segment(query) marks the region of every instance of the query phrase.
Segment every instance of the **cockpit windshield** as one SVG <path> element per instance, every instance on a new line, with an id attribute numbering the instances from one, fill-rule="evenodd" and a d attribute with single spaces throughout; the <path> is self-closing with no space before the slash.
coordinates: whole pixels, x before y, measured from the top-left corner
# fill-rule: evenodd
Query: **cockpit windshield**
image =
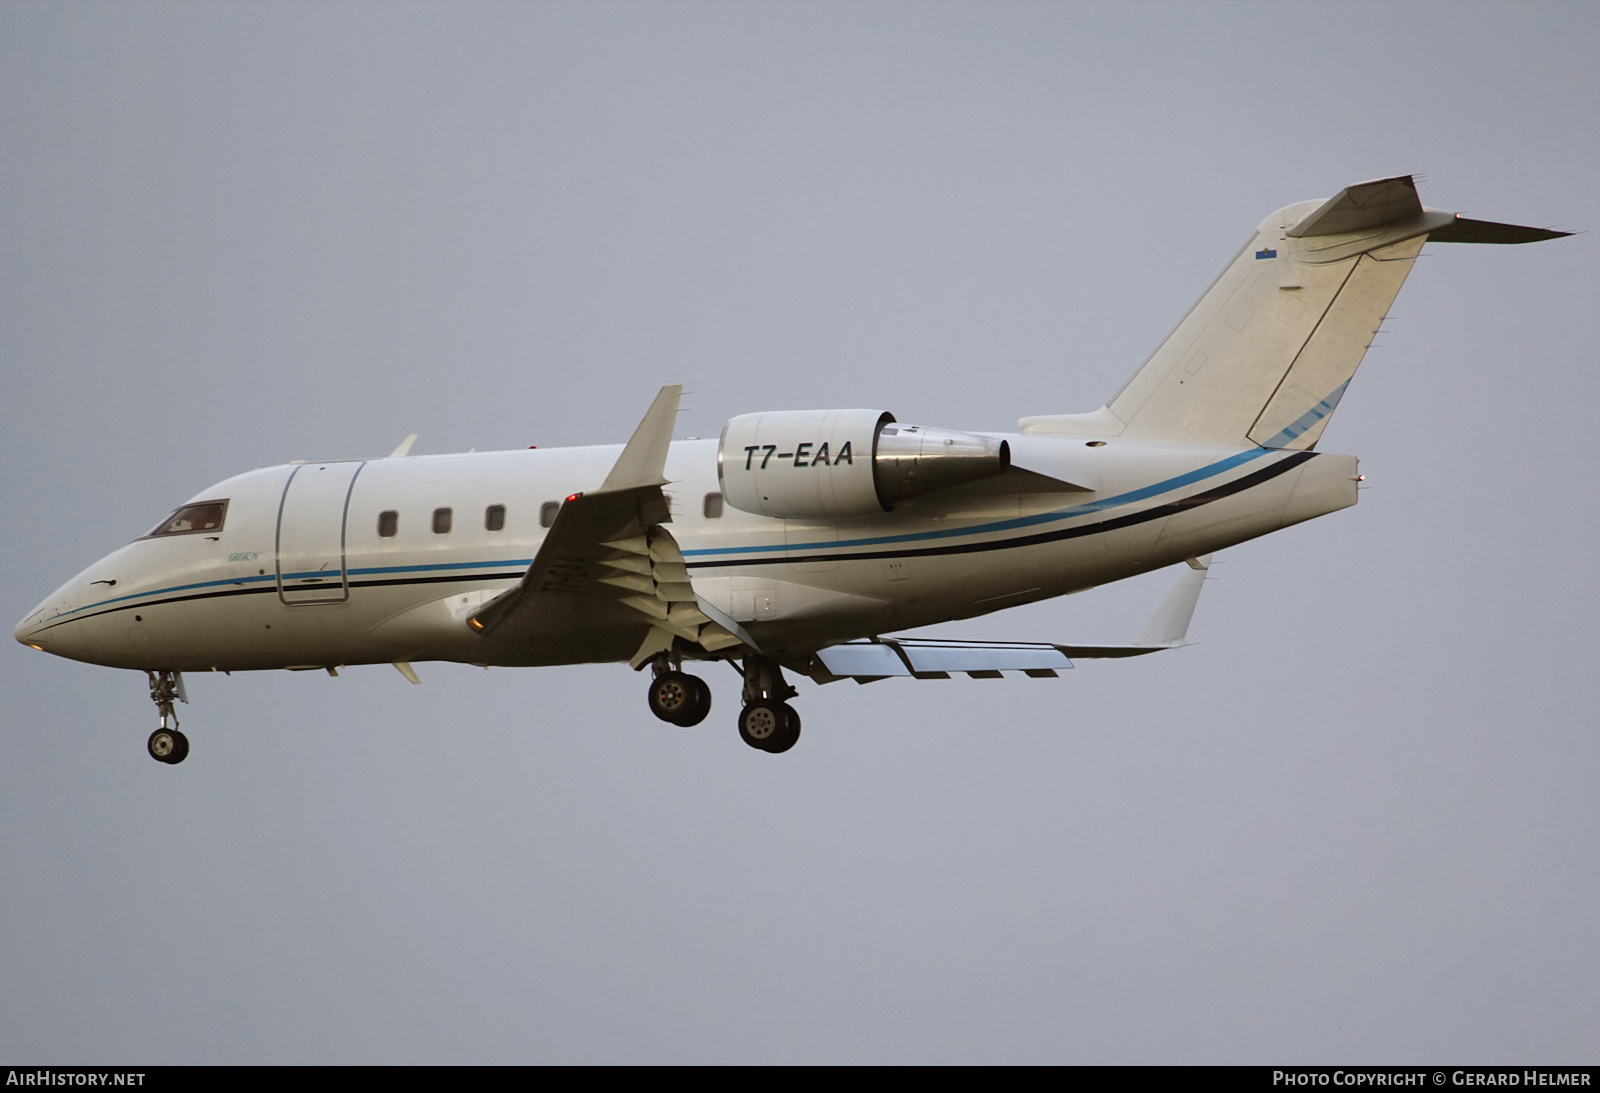
<path id="1" fill-rule="evenodd" d="M 162 536 L 221 530 L 223 524 L 228 501 L 224 499 L 185 505 L 151 531 L 146 537 Z"/>

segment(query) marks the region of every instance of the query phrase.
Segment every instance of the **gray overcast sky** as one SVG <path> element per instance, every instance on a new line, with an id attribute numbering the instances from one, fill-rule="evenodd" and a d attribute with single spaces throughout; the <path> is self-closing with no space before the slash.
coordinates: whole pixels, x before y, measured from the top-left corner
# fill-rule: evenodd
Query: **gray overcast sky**
<path id="1" fill-rule="evenodd" d="M 646 713 L 641 679 L 619 666 L 510 671 L 423 664 L 418 688 L 387 667 L 191 679 L 190 761 L 164 769 L 142 751 L 154 717 L 140 675 L 60 661 L 11 644 L 0 656 L 6 727 L 0 793 L 0 1059 L 52 1062 L 520 1061 L 1593 1062 L 1600 1056 L 1596 528 L 1593 454 L 1600 277 L 1593 234 L 1530 247 L 1429 246 L 1320 447 L 1359 454 L 1371 482 L 1358 507 L 1224 553 L 1184 651 L 1127 663 L 1084 663 L 1061 680 L 801 685 L 806 738 L 782 760 L 750 751 L 734 734 L 735 677 L 710 675 L 719 705 L 698 730 L 667 729 Z M 8 621 L 212 481 L 293 458 L 381 455 L 414 430 L 418 452 L 622 441 L 663 382 L 688 385 L 681 432 L 710 436 L 735 412 L 873 405 L 926 425 L 1006 430 L 1023 414 L 1092 410 L 1119 386 L 1269 211 L 1366 179 L 1417 171 L 1426 204 L 1491 219 L 1591 230 L 1600 225 L 1600 7 L 1589 3 L 39 4 L 0 4 L 0 332 Z M 950 628 L 973 637 L 1117 641 L 1135 633 L 1171 578 L 1166 574 Z"/>

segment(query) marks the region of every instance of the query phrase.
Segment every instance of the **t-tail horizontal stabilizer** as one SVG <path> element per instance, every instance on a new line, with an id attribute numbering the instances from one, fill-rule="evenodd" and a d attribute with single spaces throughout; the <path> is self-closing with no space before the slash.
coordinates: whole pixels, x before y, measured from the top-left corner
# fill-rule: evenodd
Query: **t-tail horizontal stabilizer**
<path id="1" fill-rule="evenodd" d="M 1296 239 L 1383 232 L 1391 236 L 1427 235 L 1430 241 L 1490 244 L 1514 244 L 1543 241 L 1572 234 L 1556 230 L 1469 219 L 1422 206 L 1412 176 L 1402 176 L 1348 186 L 1286 231 L 1287 237 Z M 1370 237 L 1358 241 L 1371 243 Z"/>
<path id="2" fill-rule="evenodd" d="M 1070 658 L 1103 658 L 1136 656 L 1183 646 L 1205 580 L 1211 555 L 1188 560 L 1187 567 L 1132 645 L 1071 645 L 1048 643 L 995 642 L 887 637 L 838 645 L 820 650 L 813 658 L 811 677 L 821 684 L 851 677 L 861 684 L 885 678 L 909 676 L 920 679 L 948 679 L 953 671 L 975 678 L 1003 678 L 1006 671 L 1019 671 L 1033 678 L 1056 677 L 1059 671 L 1073 667 Z"/>

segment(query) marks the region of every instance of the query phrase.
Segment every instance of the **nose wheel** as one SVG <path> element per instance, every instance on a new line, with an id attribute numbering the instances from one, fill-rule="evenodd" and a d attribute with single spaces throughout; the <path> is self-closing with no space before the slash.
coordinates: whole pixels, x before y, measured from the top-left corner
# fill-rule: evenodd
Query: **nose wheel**
<path id="1" fill-rule="evenodd" d="M 159 672 L 146 672 L 150 682 L 150 696 L 160 712 L 160 727 L 148 737 L 147 751 L 154 760 L 171 765 L 181 763 L 189 754 L 189 740 L 178 728 L 178 720 L 175 710 L 175 701 L 188 702 L 180 673 L 163 670 Z"/>
<path id="2" fill-rule="evenodd" d="M 712 695 L 708 684 L 699 677 L 675 670 L 667 670 L 654 677 L 647 693 L 648 704 L 652 713 L 661 720 L 684 727 L 696 725 L 705 719 L 711 707 Z"/>
<path id="3" fill-rule="evenodd" d="M 148 738 L 147 749 L 151 757 L 160 762 L 174 765 L 183 761 L 189 753 L 189 742 L 185 734 L 175 728 L 159 728 Z"/>

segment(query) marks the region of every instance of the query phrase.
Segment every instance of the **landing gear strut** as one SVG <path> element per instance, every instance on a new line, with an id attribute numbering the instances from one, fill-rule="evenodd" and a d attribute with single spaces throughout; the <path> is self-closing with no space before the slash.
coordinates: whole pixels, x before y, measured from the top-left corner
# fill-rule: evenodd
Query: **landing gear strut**
<path id="1" fill-rule="evenodd" d="M 739 716 L 738 725 L 740 736 L 749 746 L 771 753 L 780 753 L 789 750 L 799 739 L 801 723 L 798 713 L 785 701 L 798 693 L 783 679 L 781 667 L 770 658 L 754 656 L 744 662 L 744 706 Z"/>
<path id="2" fill-rule="evenodd" d="M 670 667 L 663 658 L 655 662 L 653 669 L 654 674 L 647 693 L 647 701 L 652 713 L 661 720 L 684 727 L 694 726 L 704 720 L 711 707 L 712 695 L 708 684 L 701 678 Z"/>
<path id="3" fill-rule="evenodd" d="M 160 726 L 147 740 L 147 749 L 152 758 L 160 762 L 174 765 L 182 762 L 189 754 L 189 740 L 179 729 L 174 701 L 188 702 L 180 673 L 163 670 L 159 672 L 148 672 L 150 696 L 160 711 Z"/>

